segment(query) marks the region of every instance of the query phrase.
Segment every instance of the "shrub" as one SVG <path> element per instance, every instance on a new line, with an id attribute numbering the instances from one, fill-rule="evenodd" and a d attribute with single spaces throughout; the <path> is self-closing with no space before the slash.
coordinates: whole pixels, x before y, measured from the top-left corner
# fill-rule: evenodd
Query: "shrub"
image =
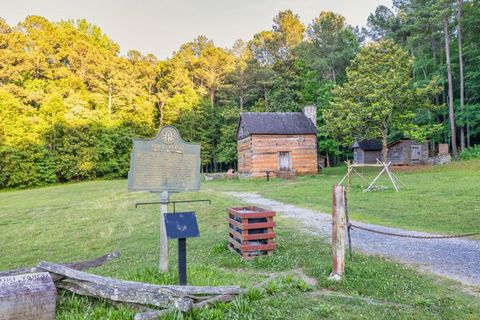
<path id="1" fill-rule="evenodd" d="M 480 159 L 480 145 L 476 145 L 476 146 L 465 149 L 464 151 L 460 153 L 460 159 L 463 160 Z"/>

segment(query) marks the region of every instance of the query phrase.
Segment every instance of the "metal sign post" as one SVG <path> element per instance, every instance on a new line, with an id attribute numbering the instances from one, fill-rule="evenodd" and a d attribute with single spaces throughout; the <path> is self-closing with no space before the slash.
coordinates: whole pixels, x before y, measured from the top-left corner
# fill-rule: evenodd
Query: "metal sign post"
<path id="1" fill-rule="evenodd" d="M 178 240 L 178 284 L 181 285 L 186 285 L 187 283 L 187 279 L 186 258 L 186 238 L 181 238 L 179 239 Z"/>

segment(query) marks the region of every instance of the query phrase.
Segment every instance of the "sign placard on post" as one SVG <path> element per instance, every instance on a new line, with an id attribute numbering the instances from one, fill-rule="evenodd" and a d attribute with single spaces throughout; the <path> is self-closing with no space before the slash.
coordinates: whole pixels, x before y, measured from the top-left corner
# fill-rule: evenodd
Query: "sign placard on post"
<path id="1" fill-rule="evenodd" d="M 134 139 L 128 176 L 128 190 L 135 191 L 167 192 L 196 191 L 200 189 L 200 144 L 187 143 L 182 140 L 178 131 L 175 127 L 169 126 L 164 126 L 160 130 L 156 137 L 151 140 Z"/>
<path id="2" fill-rule="evenodd" d="M 197 222 L 196 217 L 194 212 L 176 212 L 174 213 L 168 213 L 164 215 L 166 230 L 167 235 L 168 239 L 174 239 L 185 238 L 198 237 L 200 236 Z"/>
<path id="3" fill-rule="evenodd" d="M 187 285 L 186 256 L 186 238 L 199 237 L 199 231 L 196 217 L 194 212 L 178 212 L 176 213 L 170 213 L 164 214 L 166 232 L 168 239 L 178 239 L 178 267 L 179 285 Z"/>
<path id="4" fill-rule="evenodd" d="M 131 191 L 148 191 L 159 194 L 161 206 L 161 215 L 167 213 L 169 198 L 170 193 L 185 191 L 198 191 L 200 188 L 200 145 L 183 141 L 177 129 L 172 126 L 164 126 L 159 131 L 155 138 L 150 140 L 146 139 L 134 139 L 130 162 L 130 168 L 128 174 L 128 189 Z M 161 217 L 160 222 L 161 235 L 159 269 L 162 273 L 168 271 L 168 251 L 166 231 L 163 217 Z"/>

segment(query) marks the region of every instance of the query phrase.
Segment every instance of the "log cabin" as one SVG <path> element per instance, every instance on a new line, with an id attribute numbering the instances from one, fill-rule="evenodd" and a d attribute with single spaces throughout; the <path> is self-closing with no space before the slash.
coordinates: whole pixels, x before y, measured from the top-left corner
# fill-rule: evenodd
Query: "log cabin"
<path id="1" fill-rule="evenodd" d="M 429 157 L 429 145 L 427 140 L 423 143 L 418 143 L 412 140 L 404 139 L 402 140 L 398 140 L 393 142 L 388 145 L 388 161 L 395 165 L 406 165 L 427 164 Z"/>
<path id="2" fill-rule="evenodd" d="M 238 171 L 241 177 L 251 177 L 255 178 L 264 177 L 267 173 L 271 176 L 287 178 L 297 175 L 314 174 L 318 173 L 317 148 L 316 106 L 306 106 L 302 112 L 241 112 L 236 134 L 237 143 Z"/>
<path id="3" fill-rule="evenodd" d="M 382 144 L 377 140 L 371 139 L 369 140 L 365 140 L 355 141 L 352 147 L 354 153 L 353 162 L 357 164 L 377 164 L 377 159 L 382 160 Z"/>
<path id="4" fill-rule="evenodd" d="M 420 144 L 412 140 L 406 139 L 401 139 L 388 144 L 388 162 L 390 162 L 394 165 L 406 165 L 425 164 L 428 162 L 429 154 L 428 141 Z M 361 164 L 373 164 L 377 163 L 377 160 L 383 160 L 382 151 L 382 145 L 379 140 L 371 140 L 366 140 L 356 141 L 352 146 L 354 154 L 354 163 Z"/>

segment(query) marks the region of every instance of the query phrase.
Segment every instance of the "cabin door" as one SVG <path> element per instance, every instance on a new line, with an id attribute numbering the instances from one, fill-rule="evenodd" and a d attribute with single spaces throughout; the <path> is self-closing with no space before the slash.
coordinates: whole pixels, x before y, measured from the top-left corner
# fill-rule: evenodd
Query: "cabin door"
<path id="1" fill-rule="evenodd" d="M 282 171 L 289 171 L 291 167 L 291 163 L 290 152 L 279 152 L 279 170 Z"/>
<path id="2" fill-rule="evenodd" d="M 421 146 L 419 145 L 412 145 L 411 148 L 411 159 L 412 163 L 418 163 L 420 162 L 421 154 Z"/>

